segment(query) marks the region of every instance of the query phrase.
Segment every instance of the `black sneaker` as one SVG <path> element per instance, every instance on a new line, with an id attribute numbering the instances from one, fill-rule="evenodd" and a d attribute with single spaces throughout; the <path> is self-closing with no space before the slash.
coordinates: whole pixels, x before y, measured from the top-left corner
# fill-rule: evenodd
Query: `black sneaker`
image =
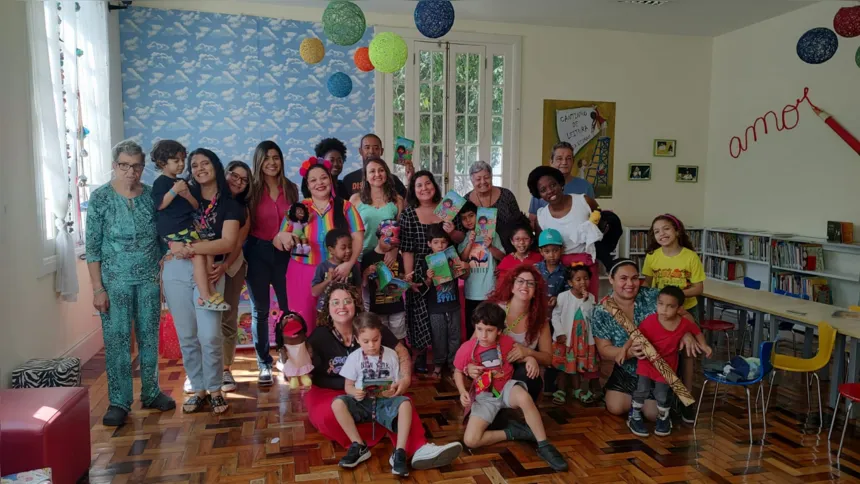
<path id="1" fill-rule="evenodd" d="M 553 470 L 559 472 L 563 472 L 568 470 L 568 464 L 564 457 L 552 444 L 547 442 L 544 446 L 538 446 L 536 451 L 539 456 L 546 461 Z"/>
<path id="2" fill-rule="evenodd" d="M 691 424 L 691 425 L 695 423 L 695 405 L 691 405 L 687 406 L 679 403 L 681 416 L 684 423 Z"/>
<path id="3" fill-rule="evenodd" d="M 658 418 L 655 425 L 655 429 L 654 434 L 660 436 L 667 436 L 671 434 L 672 426 L 672 422 L 671 418 L 668 414 L 663 418 Z"/>
<path id="4" fill-rule="evenodd" d="M 389 459 L 389 463 L 392 468 L 392 474 L 402 477 L 406 477 L 409 473 L 405 449 L 396 449 Z M 369 451 L 367 455 L 370 455 Z"/>
<path id="5" fill-rule="evenodd" d="M 369 449 L 366 445 L 362 445 L 354 441 L 350 446 L 345 456 L 339 461 L 338 466 L 345 468 L 353 468 L 362 462 L 370 458 L 371 457 L 371 453 Z"/>
<path id="6" fill-rule="evenodd" d="M 509 440 L 529 441 L 536 442 L 536 439 L 531 429 L 526 425 L 518 421 L 514 420 L 510 421 L 505 429 L 505 433 Z"/>
<path id="7" fill-rule="evenodd" d="M 649 433 L 642 417 L 641 412 L 631 409 L 627 422 L 627 425 L 633 434 L 640 437 L 649 437 Z"/>

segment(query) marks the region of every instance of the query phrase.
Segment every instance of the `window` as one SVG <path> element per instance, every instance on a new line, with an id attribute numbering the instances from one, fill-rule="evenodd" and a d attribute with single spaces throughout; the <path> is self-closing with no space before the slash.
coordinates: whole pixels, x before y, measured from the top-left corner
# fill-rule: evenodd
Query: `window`
<path id="1" fill-rule="evenodd" d="M 433 42 L 408 29 L 381 29 L 387 31 L 394 31 L 403 37 L 409 48 L 410 56 L 402 71 L 391 75 L 377 73 L 377 99 L 382 101 L 382 115 L 377 117 L 377 130 L 389 140 L 402 136 L 415 140 L 413 159 L 416 169 L 431 170 L 445 191 L 454 189 L 463 195 L 472 189 L 468 171 L 473 161 L 484 160 L 492 165 L 494 185 L 510 188 L 517 166 L 517 148 L 513 134 L 518 132 L 519 116 L 517 89 L 520 74 L 512 67 L 518 65 L 520 42 L 519 37 L 474 34 L 448 34 L 446 42 Z M 403 174 L 402 167 L 395 167 L 395 173 Z"/>

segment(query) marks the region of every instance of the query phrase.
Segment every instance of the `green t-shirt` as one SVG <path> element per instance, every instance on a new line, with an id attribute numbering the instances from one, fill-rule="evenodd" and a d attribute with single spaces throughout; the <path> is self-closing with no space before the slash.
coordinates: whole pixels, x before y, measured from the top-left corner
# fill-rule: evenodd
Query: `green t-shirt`
<path id="1" fill-rule="evenodd" d="M 468 262 L 471 271 L 465 281 L 464 290 L 465 298 L 471 300 L 484 300 L 489 292 L 491 292 L 495 285 L 495 271 L 497 263 L 491 252 L 479 244 L 474 244 L 470 253 Z M 505 251 L 497 233 L 493 237 L 492 246 L 502 251 Z M 468 243 L 468 232 L 466 239 L 458 245 L 458 253 L 462 254 Z"/>

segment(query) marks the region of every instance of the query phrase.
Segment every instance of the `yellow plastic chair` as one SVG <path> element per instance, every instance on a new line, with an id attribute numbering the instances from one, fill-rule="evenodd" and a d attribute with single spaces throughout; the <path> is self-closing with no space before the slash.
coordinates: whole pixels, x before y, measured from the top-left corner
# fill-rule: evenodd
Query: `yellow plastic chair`
<path id="1" fill-rule="evenodd" d="M 817 384 L 819 419 L 819 429 L 823 423 L 823 413 L 820 381 L 817 372 L 826 366 L 830 361 L 835 344 L 836 330 L 827 323 L 821 322 L 818 326 L 819 347 L 817 353 L 814 357 L 807 359 L 784 355 L 774 353 L 772 360 L 774 370 L 771 377 L 771 383 L 765 408 L 765 413 L 768 407 L 777 369 L 789 372 L 801 372 L 806 374 L 806 384 L 808 405 L 812 406 L 809 392 L 810 385 L 809 378 L 810 373 L 815 379 Z"/>

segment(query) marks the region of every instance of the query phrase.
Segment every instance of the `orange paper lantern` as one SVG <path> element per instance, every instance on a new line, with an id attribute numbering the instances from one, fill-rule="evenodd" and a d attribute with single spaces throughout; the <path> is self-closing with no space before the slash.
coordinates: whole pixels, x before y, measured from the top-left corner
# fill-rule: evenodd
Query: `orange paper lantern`
<path id="1" fill-rule="evenodd" d="M 368 47 L 361 47 L 356 50 L 354 57 L 354 62 L 356 66 L 360 71 L 365 72 L 369 72 L 374 70 L 374 66 L 370 60 Z"/>

